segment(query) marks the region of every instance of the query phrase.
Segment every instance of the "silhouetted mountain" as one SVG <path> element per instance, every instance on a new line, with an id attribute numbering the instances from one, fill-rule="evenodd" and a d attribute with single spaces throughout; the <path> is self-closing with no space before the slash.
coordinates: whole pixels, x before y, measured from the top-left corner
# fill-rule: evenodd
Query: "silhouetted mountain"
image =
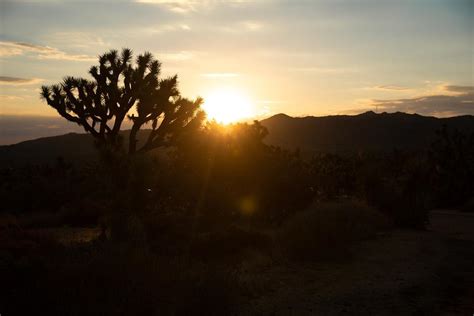
<path id="1" fill-rule="evenodd" d="M 96 159 L 97 157 L 97 152 L 94 145 L 94 140 L 90 135 L 86 134 L 69 133 L 61 136 L 46 137 L 28 141 L 21 142 L 17 144 L 11 145 L 0 146 L 0 162 L 3 167 L 8 166 L 22 165 L 30 163 L 34 164 L 53 163 L 60 157 L 67 161 L 81 162 Z"/>
<path id="2" fill-rule="evenodd" d="M 0 146 L 0 163 L 2 167 L 9 167 L 30 164 L 38 164 L 55 163 L 60 157 L 65 161 L 77 163 L 84 163 L 93 161 L 98 159 L 98 152 L 96 148 L 94 138 L 88 134 L 70 133 L 58 136 L 46 137 L 26 141 L 11 145 L 6 145 Z M 138 135 L 139 141 L 144 141 L 150 130 L 143 130 Z M 124 146 L 128 146 L 127 140 L 124 140 Z"/>
<path id="3" fill-rule="evenodd" d="M 299 118 L 291 117 L 285 114 L 277 114 L 260 122 L 269 129 L 269 134 L 264 141 L 268 144 L 290 149 L 300 148 L 303 153 L 322 152 L 329 152 L 338 153 L 358 151 L 390 151 L 394 149 L 418 149 L 427 148 L 436 137 L 435 131 L 446 125 L 450 128 L 470 133 L 474 133 L 474 116 L 461 116 L 449 118 L 437 118 L 397 112 L 377 114 L 373 112 L 368 112 L 358 115 L 343 115 L 319 117 L 303 117 Z M 28 163 L 54 163 L 59 156 L 68 161 L 82 162 L 97 159 L 93 138 L 85 134 L 71 133 L 59 136 L 41 138 L 12 145 L 0 146 L 0 162 L 3 167 L 7 166 L 22 165 Z"/>
<path id="4" fill-rule="evenodd" d="M 436 136 L 436 131 L 446 124 L 450 128 L 470 133 L 474 132 L 474 117 L 470 115 L 446 118 L 427 117 L 415 114 L 398 113 L 385 113 L 377 114 L 372 111 L 357 115 L 343 115 L 319 117 L 304 117 L 298 118 L 290 117 L 284 114 L 278 114 L 260 122 L 270 131 L 265 143 L 291 149 L 299 148 L 304 152 L 345 152 L 362 150 L 367 151 L 387 151 L 395 149 L 416 149 L 428 147 Z"/>

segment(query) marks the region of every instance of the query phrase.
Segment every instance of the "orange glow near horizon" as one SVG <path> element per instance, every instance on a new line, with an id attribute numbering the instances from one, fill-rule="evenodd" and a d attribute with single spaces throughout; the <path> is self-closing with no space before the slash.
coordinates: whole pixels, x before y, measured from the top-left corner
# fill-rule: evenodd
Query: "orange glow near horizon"
<path id="1" fill-rule="evenodd" d="M 207 115 L 208 120 L 213 120 L 223 124 L 229 124 L 250 118 L 256 115 L 255 108 L 253 104 L 247 96 L 240 90 L 233 88 L 221 88 L 211 91 L 204 100 L 203 108 Z"/>

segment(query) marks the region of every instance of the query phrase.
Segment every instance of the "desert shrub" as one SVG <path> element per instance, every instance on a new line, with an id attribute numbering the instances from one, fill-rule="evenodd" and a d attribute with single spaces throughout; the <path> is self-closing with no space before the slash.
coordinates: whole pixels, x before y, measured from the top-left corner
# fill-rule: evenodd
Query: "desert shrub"
<path id="1" fill-rule="evenodd" d="M 178 212 L 153 212 L 155 213 L 144 214 L 143 221 L 147 244 L 153 252 L 160 255 L 183 256 L 190 256 L 201 260 L 218 259 L 227 259 L 238 256 L 248 249 L 257 249 L 265 251 L 271 248 L 272 241 L 270 236 L 257 228 L 235 224 L 224 224 L 217 226 L 208 222 L 206 217 L 200 217 L 192 216 Z"/>
<path id="2" fill-rule="evenodd" d="M 272 243 L 272 239 L 269 235 L 257 230 L 247 228 L 245 229 L 236 225 L 231 225 L 209 232 L 200 233 L 193 240 L 190 251 L 193 256 L 209 259 L 218 259 L 235 258 L 241 255 L 246 251 L 250 249 L 257 250 L 264 252 L 268 251 L 271 247 Z"/>
<path id="3" fill-rule="evenodd" d="M 387 224 L 386 220 L 380 213 L 364 204 L 358 202 L 347 201 L 343 202 L 337 202 L 320 204 L 316 204 L 306 210 L 296 214 L 283 225 L 278 236 L 278 244 L 284 254 L 291 258 L 303 260 L 311 260 L 329 257 L 334 257 L 345 255 L 353 242 L 373 236 L 379 230 Z"/>
<path id="4" fill-rule="evenodd" d="M 371 190 L 375 192 L 373 198 L 370 200 L 371 204 L 381 211 L 389 216 L 397 226 L 408 228 L 422 229 L 427 225 L 429 218 L 429 210 L 424 201 L 422 196 L 418 196 L 416 190 L 411 191 L 395 182 L 387 181 L 380 184 Z"/>
<path id="5" fill-rule="evenodd" d="M 433 207 L 433 191 L 431 185 L 432 170 L 424 155 L 415 155 L 396 152 L 372 161 L 360 175 L 360 178 L 363 183 L 362 195 L 368 203 L 390 217 L 397 226 L 417 229 L 424 228 L 428 222 L 429 218 L 429 209 Z"/>

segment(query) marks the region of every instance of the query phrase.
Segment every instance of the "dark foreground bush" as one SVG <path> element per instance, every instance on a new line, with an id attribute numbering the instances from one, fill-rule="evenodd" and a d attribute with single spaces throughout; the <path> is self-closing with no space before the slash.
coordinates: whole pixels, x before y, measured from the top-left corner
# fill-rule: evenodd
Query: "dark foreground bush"
<path id="1" fill-rule="evenodd" d="M 415 176 L 410 176 L 410 181 L 405 180 L 406 183 L 401 184 L 395 181 L 388 181 L 375 184 L 371 191 L 371 195 L 368 199 L 372 205 L 382 212 L 390 217 L 396 225 L 400 227 L 420 229 L 425 228 L 429 220 L 429 207 L 426 206 L 426 195 L 423 191 L 422 177 L 417 179 Z"/>
<path id="2" fill-rule="evenodd" d="M 378 212 L 362 203 L 346 201 L 348 202 L 337 202 L 314 205 L 307 210 L 296 214 L 283 225 L 278 237 L 278 242 L 283 254 L 290 258 L 302 260 L 311 260 L 332 257 L 337 257 L 344 256 L 353 242 L 374 236 L 376 232 L 384 227 L 387 223 L 386 219 Z"/>
<path id="3" fill-rule="evenodd" d="M 207 259 L 235 259 L 244 254 L 248 250 L 253 250 L 263 253 L 270 252 L 273 242 L 271 236 L 261 231 L 250 229 L 245 229 L 236 225 L 232 225 L 210 232 L 202 233 L 196 236 L 191 245 L 190 251 L 192 256 Z"/>

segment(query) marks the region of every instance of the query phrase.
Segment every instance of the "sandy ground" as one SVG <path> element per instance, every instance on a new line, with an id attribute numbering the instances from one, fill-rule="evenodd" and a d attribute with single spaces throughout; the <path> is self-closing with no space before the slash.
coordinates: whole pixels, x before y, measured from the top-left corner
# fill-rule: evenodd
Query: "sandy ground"
<path id="1" fill-rule="evenodd" d="M 384 234 L 375 240 L 370 240 L 359 245 L 353 250 L 354 255 L 344 263 L 288 264 L 260 270 L 255 276 L 261 293 L 248 303 L 241 312 L 247 315 L 474 315 L 474 214 L 465 214 L 454 211 L 433 211 L 431 215 L 431 223 L 427 231 L 407 231 L 399 230 Z"/>

